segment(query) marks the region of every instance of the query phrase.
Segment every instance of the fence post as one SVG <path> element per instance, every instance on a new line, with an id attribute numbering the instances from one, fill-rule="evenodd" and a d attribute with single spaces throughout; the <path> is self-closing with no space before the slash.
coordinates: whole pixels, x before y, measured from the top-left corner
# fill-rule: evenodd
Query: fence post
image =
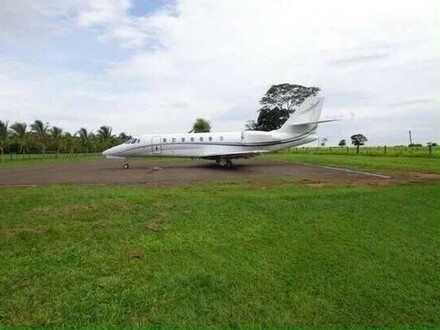
<path id="1" fill-rule="evenodd" d="M 388 153 L 387 152 L 387 147 L 385 144 L 384 149 L 384 154 Z"/>
<path id="2" fill-rule="evenodd" d="M 432 146 L 430 143 L 429 148 L 429 154 L 431 157 L 432 153 Z"/>

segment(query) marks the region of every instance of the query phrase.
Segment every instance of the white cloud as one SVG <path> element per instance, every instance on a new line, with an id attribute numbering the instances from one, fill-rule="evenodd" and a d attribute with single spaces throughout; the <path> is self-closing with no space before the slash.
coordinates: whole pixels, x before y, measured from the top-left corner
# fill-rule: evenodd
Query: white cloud
<path id="1" fill-rule="evenodd" d="M 319 86 L 327 97 L 324 116 L 354 116 L 352 120 L 321 128 L 321 133 L 330 137 L 333 143 L 360 130 L 368 133 L 371 143 L 393 142 L 402 143 L 401 133 L 414 126 L 423 131 L 421 139 L 438 141 L 439 133 L 434 118 L 439 119 L 440 99 L 437 92 L 440 86 L 439 5 L 437 1 L 314 1 L 300 2 L 283 0 L 200 1 L 184 0 L 177 2 L 177 15 L 166 9 L 144 17 L 129 16 L 130 1 L 77 1 L 67 6 L 43 5 L 35 12 L 24 5 L 13 26 L 48 24 L 47 17 L 58 17 L 72 34 L 77 29 L 96 31 L 101 41 L 133 49 L 130 57 L 123 61 L 109 62 L 105 72 L 83 73 L 34 68 L 33 64 L 7 60 L 0 61 L 0 117 L 6 116 L 11 120 L 31 120 L 41 116 L 51 122 L 57 117 L 69 130 L 81 126 L 96 127 L 102 123 L 111 124 L 117 131 L 122 130 L 136 134 L 153 132 L 186 131 L 196 117 L 204 116 L 210 119 L 215 130 L 240 130 L 247 119 L 255 119 L 259 99 L 271 84 L 285 82 Z M 399 106 L 395 104 L 421 99 L 430 101 Z M 11 28 L 3 34 L 11 38 L 16 30 Z M 0 29 L 8 23 L 0 23 Z"/>

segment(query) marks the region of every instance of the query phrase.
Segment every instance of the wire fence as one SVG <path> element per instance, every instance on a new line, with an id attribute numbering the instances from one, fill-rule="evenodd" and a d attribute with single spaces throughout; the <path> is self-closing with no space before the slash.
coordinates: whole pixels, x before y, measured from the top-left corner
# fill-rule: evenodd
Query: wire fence
<path id="1" fill-rule="evenodd" d="M 379 156 L 424 157 L 440 157 L 440 147 L 436 146 L 435 147 L 423 146 L 419 147 L 399 146 L 381 146 L 367 147 L 361 146 L 358 152 L 356 147 L 302 147 L 292 148 L 284 152 L 299 153 L 341 155 L 358 155 Z"/>
<path id="2" fill-rule="evenodd" d="M 397 146 L 376 146 L 374 147 L 359 147 L 359 154 L 356 147 L 303 147 L 291 148 L 280 152 L 284 153 L 322 154 L 335 155 L 388 156 L 405 157 L 431 157 L 440 158 L 440 146 L 431 147 L 425 146 L 419 147 Z M 35 160 L 73 159 L 98 157 L 102 157 L 102 153 L 69 153 L 23 154 L 17 154 L 8 154 L 0 155 L 0 162 L 22 161 Z"/>
<path id="3" fill-rule="evenodd" d="M 2 157 L 0 154 L 1 161 L 5 162 L 16 161 L 40 160 L 66 159 L 86 158 L 95 157 L 101 157 L 103 153 L 61 153 L 55 154 L 57 153 L 35 154 L 15 154 L 4 154 Z"/>

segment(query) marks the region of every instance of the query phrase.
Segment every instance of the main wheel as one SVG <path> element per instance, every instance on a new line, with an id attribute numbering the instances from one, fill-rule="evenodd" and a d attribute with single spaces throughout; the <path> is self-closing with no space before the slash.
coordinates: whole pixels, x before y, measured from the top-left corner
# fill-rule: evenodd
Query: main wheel
<path id="1" fill-rule="evenodd" d="M 234 166 L 233 165 L 232 161 L 228 159 L 226 162 L 226 168 L 230 168 Z"/>
<path id="2" fill-rule="evenodd" d="M 126 162 L 123 166 L 123 169 L 128 169 L 129 168 L 129 164 L 127 163 Z"/>

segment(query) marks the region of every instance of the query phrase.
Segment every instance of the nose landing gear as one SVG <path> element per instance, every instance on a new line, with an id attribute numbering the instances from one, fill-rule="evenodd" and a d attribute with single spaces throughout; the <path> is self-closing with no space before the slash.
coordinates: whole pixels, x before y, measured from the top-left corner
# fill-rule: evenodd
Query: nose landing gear
<path id="1" fill-rule="evenodd" d="M 123 169 L 128 169 L 130 167 L 128 163 L 124 163 L 126 164 L 123 164 Z"/>

